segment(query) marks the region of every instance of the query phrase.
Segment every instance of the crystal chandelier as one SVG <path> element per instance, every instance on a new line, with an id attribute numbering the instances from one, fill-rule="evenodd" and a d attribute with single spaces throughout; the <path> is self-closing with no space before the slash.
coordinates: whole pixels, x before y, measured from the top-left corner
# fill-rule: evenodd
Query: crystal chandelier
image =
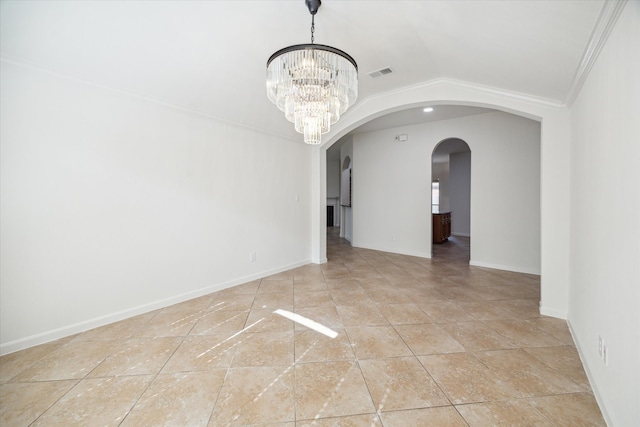
<path id="1" fill-rule="evenodd" d="M 302 44 L 286 47 L 274 53 L 267 62 L 267 96 L 285 115 L 286 119 L 293 123 L 297 132 L 304 134 L 304 141 L 308 144 L 321 144 L 321 135 L 330 131 L 330 125 L 337 122 L 341 115 L 357 100 L 357 64 L 351 56 L 336 48 L 324 45 L 314 44 L 314 18 L 321 4 L 321 0 L 304 0 L 312 16 L 311 35 L 311 44 Z"/>

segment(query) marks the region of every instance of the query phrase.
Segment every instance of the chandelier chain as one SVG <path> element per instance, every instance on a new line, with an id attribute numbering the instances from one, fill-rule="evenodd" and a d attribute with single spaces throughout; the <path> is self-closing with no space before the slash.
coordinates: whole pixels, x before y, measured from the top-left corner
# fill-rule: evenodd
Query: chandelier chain
<path id="1" fill-rule="evenodd" d="M 314 42 L 315 23 L 314 21 L 315 15 L 312 15 L 311 33 L 311 44 L 315 43 Z"/>

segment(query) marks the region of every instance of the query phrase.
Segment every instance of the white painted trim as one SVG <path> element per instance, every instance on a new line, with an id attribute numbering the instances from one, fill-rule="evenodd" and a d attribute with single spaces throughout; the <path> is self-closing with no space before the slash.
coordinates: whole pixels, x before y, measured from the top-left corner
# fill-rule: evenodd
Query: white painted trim
<path id="1" fill-rule="evenodd" d="M 380 98 L 401 94 L 431 87 L 444 86 L 450 85 L 495 96 L 507 98 L 512 100 L 523 101 L 529 104 L 557 109 L 563 109 L 565 106 L 561 101 L 500 88 L 446 77 L 440 77 L 428 81 L 422 82 L 381 93 L 370 96 L 358 102 L 350 111 L 354 111 L 365 106 L 370 102 L 374 102 Z M 447 105 L 464 105 L 477 106 L 472 103 L 457 102 L 457 103 L 447 102 Z M 539 117 L 531 116 L 526 117 L 539 121 Z M 391 111 L 386 111 L 382 114 L 387 114 Z M 498 109 L 497 105 L 491 107 Z"/>
<path id="2" fill-rule="evenodd" d="M 305 265 L 310 264 L 310 259 L 305 259 L 289 265 L 239 278 L 209 286 L 193 291 L 124 310 L 84 321 L 5 343 L 0 345 L 0 356 L 65 337 L 132 317 L 196 298 L 225 289 Z"/>
<path id="3" fill-rule="evenodd" d="M 486 93 L 487 94 L 496 95 L 537 105 L 559 109 L 566 107 L 561 101 L 553 99 L 541 97 L 529 94 L 491 86 L 449 78 L 443 78 L 437 83 L 452 84 L 461 87 Z"/>
<path id="4" fill-rule="evenodd" d="M 431 254 L 427 252 L 400 251 L 394 248 L 366 247 L 368 246 L 356 245 L 352 244 L 353 247 L 356 248 L 371 250 L 393 254 L 405 255 L 410 256 L 422 258 L 431 258 Z"/>
<path id="5" fill-rule="evenodd" d="M 341 138 L 359 126 L 371 120 L 394 112 L 421 105 L 427 102 L 431 105 L 457 105 L 489 108 L 513 114 L 541 122 L 544 116 L 551 111 L 555 113 L 567 110 L 566 106 L 560 101 L 543 98 L 512 91 L 449 78 L 438 78 L 431 80 L 373 95 L 359 101 L 344 114 L 340 120 L 323 139 L 323 143 L 319 146 L 326 150 Z M 461 89 L 465 94 L 457 93 Z"/>
<path id="6" fill-rule="evenodd" d="M 565 100 L 565 105 L 570 107 L 574 102 L 581 90 L 584 83 L 597 59 L 600 52 L 606 43 L 607 39 L 626 3 L 626 0 L 605 0 L 586 47 L 584 51 L 580 62 L 573 77 L 571 87 Z"/>
<path id="7" fill-rule="evenodd" d="M 528 274 L 539 275 L 541 274 L 539 270 L 530 270 L 517 267 L 494 264 L 471 260 L 469 263 L 470 265 L 475 266 L 488 268 L 508 271 Z"/>
<path id="8" fill-rule="evenodd" d="M 567 318 L 567 324 L 573 341 L 578 353 L 581 362 L 588 380 L 594 396 L 607 426 L 614 426 L 613 422 L 606 409 L 603 398 L 597 387 L 597 384 L 593 377 L 588 365 L 585 362 L 586 358 L 584 349 L 582 348 L 573 331 L 570 321 Z"/>

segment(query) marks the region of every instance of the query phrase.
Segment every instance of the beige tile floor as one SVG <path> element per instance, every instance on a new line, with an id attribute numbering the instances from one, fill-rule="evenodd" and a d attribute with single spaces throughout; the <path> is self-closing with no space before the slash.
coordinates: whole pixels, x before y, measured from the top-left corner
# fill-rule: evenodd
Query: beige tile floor
<path id="1" fill-rule="evenodd" d="M 457 238 L 435 247 L 433 260 L 352 248 L 330 229 L 327 264 L 306 266 L 0 358 L 0 426 L 212 426 L 241 425 L 284 426 L 600 426 L 604 423 L 565 322 L 538 315 L 539 278 L 535 276 L 468 266 L 468 240 Z M 279 309 L 299 315 L 338 334 L 333 338 L 274 312 Z"/>

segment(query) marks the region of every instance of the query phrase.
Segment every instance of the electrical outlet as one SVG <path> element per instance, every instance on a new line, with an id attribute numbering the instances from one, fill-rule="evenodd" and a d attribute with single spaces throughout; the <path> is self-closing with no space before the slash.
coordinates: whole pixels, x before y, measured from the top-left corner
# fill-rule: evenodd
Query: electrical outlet
<path id="1" fill-rule="evenodd" d="M 603 358 L 603 353 L 604 341 L 602 337 L 600 336 L 598 336 L 598 354 L 601 359 Z"/>
<path id="2" fill-rule="evenodd" d="M 392 235 L 391 238 L 392 241 L 395 241 L 395 235 Z"/>
<path id="3" fill-rule="evenodd" d="M 255 262 L 256 260 L 256 252 L 251 252 L 249 257 L 249 261 L 251 262 Z"/>
<path id="4" fill-rule="evenodd" d="M 608 348 L 603 339 L 602 336 L 598 336 L 598 353 L 605 366 L 608 366 Z"/>

